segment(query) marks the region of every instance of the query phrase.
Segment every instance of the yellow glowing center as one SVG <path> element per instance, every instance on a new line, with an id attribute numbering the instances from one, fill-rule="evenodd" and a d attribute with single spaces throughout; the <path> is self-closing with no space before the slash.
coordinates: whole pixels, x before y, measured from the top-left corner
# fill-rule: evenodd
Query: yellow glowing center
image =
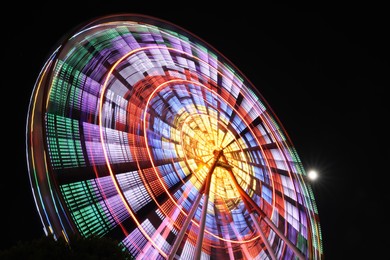
<path id="1" fill-rule="evenodd" d="M 188 166 L 194 175 L 195 185 L 199 190 L 205 180 L 208 173 L 214 160 L 214 155 L 215 151 L 223 150 L 225 146 L 234 140 L 234 135 L 225 127 L 221 127 L 222 123 L 212 116 L 203 114 L 198 114 L 191 117 L 187 117 L 182 124 L 181 133 L 181 148 L 187 162 Z M 234 160 L 229 152 L 230 149 L 237 149 L 240 144 L 233 144 L 226 148 L 224 153 L 227 163 L 220 158 L 215 169 L 213 171 L 210 189 L 210 200 L 213 201 L 216 195 L 226 200 L 235 199 L 240 199 L 239 194 L 229 174 L 228 169 L 230 167 L 234 174 L 242 179 L 249 173 L 249 168 L 246 163 L 244 167 Z M 248 169 L 246 173 L 241 169 Z"/>

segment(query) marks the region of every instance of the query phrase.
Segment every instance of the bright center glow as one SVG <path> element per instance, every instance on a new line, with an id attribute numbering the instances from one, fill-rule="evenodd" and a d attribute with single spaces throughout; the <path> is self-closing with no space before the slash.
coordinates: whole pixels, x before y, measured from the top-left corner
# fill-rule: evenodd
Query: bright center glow
<path id="1" fill-rule="evenodd" d="M 310 170 L 308 173 L 308 178 L 311 180 L 316 180 L 318 177 L 318 173 L 314 170 Z"/>

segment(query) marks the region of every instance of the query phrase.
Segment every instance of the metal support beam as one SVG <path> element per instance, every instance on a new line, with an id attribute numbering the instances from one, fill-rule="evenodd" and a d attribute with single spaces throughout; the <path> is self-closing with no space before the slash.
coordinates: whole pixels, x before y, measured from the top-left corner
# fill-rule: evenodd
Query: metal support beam
<path id="1" fill-rule="evenodd" d="M 267 217 L 263 217 L 263 219 L 271 228 L 293 251 L 296 256 L 301 260 L 305 260 L 305 257 L 293 243 L 289 240 L 271 220 Z"/>
<path id="2" fill-rule="evenodd" d="M 251 212 L 250 215 L 253 222 L 261 237 L 265 245 L 270 256 L 272 260 L 276 260 L 277 259 L 273 250 L 268 240 L 263 232 L 257 219 L 253 212 Z"/>
<path id="3" fill-rule="evenodd" d="M 199 205 L 202 195 L 203 194 L 199 193 L 185 221 L 177 237 L 171 250 L 169 255 L 168 260 L 173 260 L 178 249 L 186 232 L 191 221 Z"/>
<path id="4" fill-rule="evenodd" d="M 195 256 L 194 259 L 199 260 L 201 255 L 202 249 L 203 239 L 204 235 L 205 223 L 207 212 L 208 200 L 209 196 L 210 195 L 206 194 L 204 196 L 204 203 L 203 205 L 201 219 L 200 218 L 199 232 L 196 244 Z"/>
<path id="5" fill-rule="evenodd" d="M 195 255 L 194 259 L 199 260 L 201 255 L 204 234 L 205 224 L 207 213 L 208 202 L 209 198 L 210 186 L 212 174 L 216 167 L 219 159 L 223 154 L 222 150 L 218 151 L 214 151 L 214 161 L 206 177 L 205 189 L 203 191 L 204 195 L 204 199 L 201 218 L 200 221 L 198 238 L 197 239 L 195 251 Z"/>
<path id="6" fill-rule="evenodd" d="M 271 228 L 287 245 L 294 253 L 299 259 L 304 260 L 305 258 L 304 256 L 299 250 L 279 229 L 266 215 L 261 209 L 252 199 L 242 188 L 239 184 L 231 168 L 229 167 L 224 167 L 229 173 L 230 176 L 245 204 L 245 200 L 250 203 L 250 204 L 259 215 Z M 226 158 L 223 154 L 222 159 L 225 163 L 229 164 Z"/>

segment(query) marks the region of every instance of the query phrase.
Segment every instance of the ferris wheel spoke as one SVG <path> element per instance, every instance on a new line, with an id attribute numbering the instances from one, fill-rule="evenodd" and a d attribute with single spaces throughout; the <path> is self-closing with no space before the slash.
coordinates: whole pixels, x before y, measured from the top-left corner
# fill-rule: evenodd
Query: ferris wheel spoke
<path id="1" fill-rule="evenodd" d="M 204 130 L 203 132 L 199 126 L 198 128 L 192 129 L 191 127 L 191 132 L 184 131 L 183 134 L 183 135 L 187 136 L 190 140 L 196 140 L 196 142 L 203 142 L 201 143 L 205 144 L 209 141 L 205 139 Z M 200 129 L 199 130 L 199 131 L 196 130 Z M 203 133 L 200 133 L 201 132 Z"/>
<path id="2" fill-rule="evenodd" d="M 165 110 L 157 112 L 152 106 L 150 106 L 147 111 L 150 115 L 151 116 L 151 120 L 150 125 L 153 126 L 154 120 L 156 118 L 164 123 L 170 127 L 174 129 L 178 130 L 176 125 L 169 121 L 166 117 L 167 112 L 166 111 L 170 109 L 167 109 Z M 156 129 L 158 129 L 157 127 Z"/>

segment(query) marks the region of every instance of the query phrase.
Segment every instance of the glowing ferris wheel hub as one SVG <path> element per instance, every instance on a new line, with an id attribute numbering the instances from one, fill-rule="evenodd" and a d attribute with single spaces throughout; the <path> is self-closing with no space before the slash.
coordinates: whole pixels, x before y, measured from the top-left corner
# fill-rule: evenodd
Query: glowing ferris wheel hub
<path id="1" fill-rule="evenodd" d="M 45 64 L 36 82 L 31 98 L 27 121 L 26 141 L 30 183 L 40 218 L 46 232 L 68 241 L 71 235 L 87 237 L 94 235 L 116 239 L 137 259 L 217 259 L 318 259 L 323 257 L 321 232 L 317 210 L 312 190 L 296 151 L 283 127 L 265 100 L 247 78 L 228 60 L 215 49 L 196 36 L 173 24 L 151 17 L 131 14 L 102 17 L 84 24 L 63 38 Z"/>

